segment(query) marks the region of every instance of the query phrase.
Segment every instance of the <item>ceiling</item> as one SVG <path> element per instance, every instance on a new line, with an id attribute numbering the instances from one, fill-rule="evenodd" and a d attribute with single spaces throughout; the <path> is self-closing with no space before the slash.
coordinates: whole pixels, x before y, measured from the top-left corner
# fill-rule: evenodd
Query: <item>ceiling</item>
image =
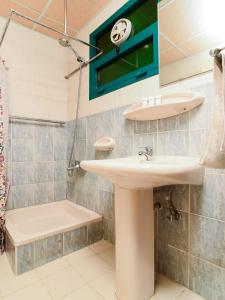
<path id="1" fill-rule="evenodd" d="M 223 28 L 223 24 L 217 24 L 217 20 L 221 23 L 224 17 L 220 18 L 220 14 L 219 9 L 223 12 L 218 4 L 219 0 L 162 0 L 159 5 L 159 19 L 160 53 L 160 58 L 161 66 L 167 65 L 209 49 L 214 48 L 225 42 L 225 31 Z"/>
<path id="2" fill-rule="evenodd" d="M 40 22 L 56 29 L 62 32 L 64 31 L 64 0 L 0 0 L 0 16 L 7 17 L 10 9 L 13 9 L 36 20 Z M 73 36 L 95 15 L 111 0 L 68 0 L 68 25 L 67 29 L 69 34 Z M 58 34 L 51 31 L 33 23 L 16 16 L 12 19 L 16 22 L 26 26 L 32 29 L 47 35 L 54 38 L 59 38 Z"/>

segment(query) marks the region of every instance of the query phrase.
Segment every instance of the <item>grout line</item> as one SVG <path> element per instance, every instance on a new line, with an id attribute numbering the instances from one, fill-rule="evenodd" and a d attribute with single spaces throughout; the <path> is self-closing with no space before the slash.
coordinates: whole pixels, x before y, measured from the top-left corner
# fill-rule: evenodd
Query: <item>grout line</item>
<path id="1" fill-rule="evenodd" d="M 40 11 L 34 9 L 28 5 L 24 5 L 26 4 L 19 2 L 21 1 L 15 0 L 10 0 L 10 2 L 14 3 L 22 7 L 23 8 L 24 8 L 38 14 L 39 16 L 40 12 Z"/>
<path id="2" fill-rule="evenodd" d="M 189 198 L 188 207 L 188 212 L 189 210 L 188 217 L 188 251 L 187 255 L 188 271 L 188 287 L 190 287 L 190 257 L 191 249 L 190 251 L 191 245 L 191 185 L 189 185 L 188 198 Z"/>
<path id="3" fill-rule="evenodd" d="M 164 9 L 168 6 L 172 4 L 175 0 L 168 0 L 166 4 L 163 5 L 161 4 L 162 2 L 158 4 L 159 10 L 160 11 Z"/>
<path id="4" fill-rule="evenodd" d="M 220 270 L 225 272 L 225 267 L 220 266 L 213 263 L 207 260 L 202 258 L 199 256 L 193 255 L 195 254 L 190 253 L 190 256 L 195 258 L 214 267 L 217 268 L 221 269 Z"/>
<path id="5" fill-rule="evenodd" d="M 188 57 L 188 55 L 178 46 L 169 38 L 163 33 L 161 32 L 159 32 L 159 36 L 160 35 L 171 45 L 177 50 L 181 53 L 186 57 Z M 161 52 L 161 53 L 166 51 L 168 49 L 164 49 L 166 50 Z"/>
<path id="6" fill-rule="evenodd" d="M 48 0 L 42 11 L 36 20 L 39 21 L 40 21 L 47 11 L 53 0 Z M 38 25 L 36 24 L 35 23 L 32 27 L 32 30 L 36 30 L 36 29 Z"/>
<path id="7" fill-rule="evenodd" d="M 45 16 L 44 17 L 44 18 L 57 24 L 60 25 L 64 26 L 64 24 L 52 18 Z M 76 28 L 73 28 L 69 26 L 67 26 L 67 29 L 69 29 L 75 33 L 75 34 L 79 32 L 80 31 Z"/>
<path id="8" fill-rule="evenodd" d="M 211 220 L 223 223 L 225 224 L 225 220 L 223 220 L 207 216 L 191 212 L 190 211 L 190 215 L 196 216 L 210 220 Z"/>

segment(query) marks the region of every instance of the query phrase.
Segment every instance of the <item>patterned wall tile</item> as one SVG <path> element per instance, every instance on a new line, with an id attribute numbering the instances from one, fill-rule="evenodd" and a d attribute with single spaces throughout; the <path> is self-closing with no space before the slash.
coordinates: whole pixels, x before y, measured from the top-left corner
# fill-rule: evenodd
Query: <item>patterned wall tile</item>
<path id="1" fill-rule="evenodd" d="M 191 186 L 191 212 L 213 218 L 219 219 L 225 221 L 225 190 L 221 187 L 225 186 L 225 176 L 220 174 L 207 174 L 205 177 L 203 186 Z"/>
<path id="2" fill-rule="evenodd" d="M 54 162 L 35 162 L 34 165 L 34 182 L 39 183 L 51 181 L 54 181 Z"/>
<path id="3" fill-rule="evenodd" d="M 194 130 L 190 131 L 190 155 L 193 156 L 199 157 L 204 150 L 206 146 L 206 130 Z"/>
<path id="4" fill-rule="evenodd" d="M 225 249 L 225 234 L 224 236 L 225 228 L 225 223 L 223 222 L 195 215 L 191 215 L 190 232 L 190 250 L 192 254 L 208 261 L 222 267 L 225 267 L 225 255 L 224 257 Z"/>
<path id="5" fill-rule="evenodd" d="M 59 160 L 66 160 L 67 158 L 67 128 L 65 127 L 54 127 L 53 132 L 53 144 L 54 156 L 54 160 L 58 161 Z M 72 136 L 71 137 L 72 139 Z"/>
<path id="6" fill-rule="evenodd" d="M 130 136 L 134 134 L 134 122 L 130 120 L 124 118 L 123 113 L 125 111 L 126 107 L 122 107 L 122 108 L 115 109 L 113 112 L 114 116 L 114 123 L 115 121 L 114 127 L 114 131 L 112 135 L 112 136 L 116 137 Z"/>
<path id="7" fill-rule="evenodd" d="M 68 254 L 75 251 L 79 250 L 87 246 L 87 228 L 86 226 L 67 232 L 66 231 L 63 235 L 64 241 L 63 251 L 64 255 Z"/>
<path id="8" fill-rule="evenodd" d="M 34 172 L 33 163 L 29 163 L 29 164 L 22 162 L 14 162 L 12 165 L 12 185 L 21 185 L 30 184 L 34 182 Z"/>
<path id="9" fill-rule="evenodd" d="M 210 300 L 215 300 L 215 284 L 214 269 L 213 265 L 194 257 L 191 257 L 190 266 L 190 289 L 204 297 L 205 299 Z M 224 298 L 217 298 L 218 300 L 221 299 L 221 300 Z"/>
<path id="10" fill-rule="evenodd" d="M 12 142 L 12 161 L 16 162 L 20 162 L 31 161 L 34 159 L 33 154 L 33 139 L 13 139 Z"/>
<path id="11" fill-rule="evenodd" d="M 137 134 L 146 134 L 153 133 L 158 131 L 158 121 L 156 120 L 152 121 L 135 121 L 134 124 L 134 133 Z"/>
<path id="12" fill-rule="evenodd" d="M 81 118 L 78 120 L 77 129 L 77 138 L 80 139 L 85 140 L 87 137 L 87 118 Z M 72 138 L 72 135 L 71 136 Z"/>
<path id="13" fill-rule="evenodd" d="M 54 183 L 52 182 L 46 182 L 44 183 L 38 183 L 34 185 L 34 201 L 35 205 L 43 204 L 51 202 L 55 201 L 54 200 Z"/>
<path id="14" fill-rule="evenodd" d="M 63 254 L 63 234 L 59 234 L 40 240 L 38 240 L 34 242 L 35 252 L 35 267 L 42 265 L 45 263 L 52 261 L 62 256 Z"/>
<path id="15" fill-rule="evenodd" d="M 182 213 L 182 218 L 178 221 L 171 222 L 168 218 L 169 214 L 169 210 L 167 209 L 163 209 L 158 211 L 158 238 L 159 240 L 167 243 L 172 246 L 182 250 L 187 251 L 188 249 L 188 214 L 186 213 Z"/>
<path id="16" fill-rule="evenodd" d="M 163 131 L 188 130 L 189 126 L 189 113 L 183 113 L 181 114 L 173 117 L 162 119 L 161 118 L 158 122 L 158 131 L 161 132 Z"/>
<path id="17" fill-rule="evenodd" d="M 54 184 L 54 201 L 58 201 L 67 199 L 66 198 L 67 190 L 67 182 L 65 181 L 55 181 Z"/>
<path id="18" fill-rule="evenodd" d="M 112 243 L 113 244 L 115 244 L 115 220 L 113 219 L 108 219 L 104 218 L 103 221 L 103 225 L 104 239 Z"/>
<path id="19" fill-rule="evenodd" d="M 194 130 L 201 129 L 207 129 L 209 125 L 210 113 L 212 109 L 213 97 L 213 84 L 209 84 L 207 85 L 203 85 L 192 89 L 193 91 L 202 93 L 205 97 L 205 100 L 203 104 L 194 109 L 190 111 L 190 128 Z"/>
<path id="20" fill-rule="evenodd" d="M 100 190 L 99 192 L 99 196 L 97 200 L 97 203 L 96 208 L 97 212 L 103 215 L 104 215 L 105 218 L 110 219 L 114 219 L 114 195 L 113 193 Z"/>
<path id="21" fill-rule="evenodd" d="M 13 204 L 13 209 L 25 207 L 32 205 L 34 205 L 34 185 L 32 184 L 28 184 L 30 185 L 24 185 L 12 186 L 11 189 L 12 198 Z"/>
<path id="22" fill-rule="evenodd" d="M 34 267 L 34 245 L 32 242 L 31 244 L 27 244 L 23 246 L 18 247 L 17 250 L 17 272 L 18 274 L 26 272 L 32 270 Z"/>
<path id="23" fill-rule="evenodd" d="M 34 140 L 35 154 L 36 161 L 53 161 L 54 157 L 53 152 L 53 140 L 45 138 L 37 138 Z"/>
<path id="24" fill-rule="evenodd" d="M 21 122 L 11 122 L 12 132 L 12 138 L 18 138 L 16 139 L 23 138 L 33 138 L 34 136 L 34 125 L 30 124 L 26 124 Z"/>
<path id="25" fill-rule="evenodd" d="M 66 181 L 67 177 L 67 162 L 65 161 L 57 161 L 55 162 L 54 163 L 54 181 Z"/>
<path id="26" fill-rule="evenodd" d="M 162 242 L 158 241 L 157 243 L 158 255 L 159 258 L 157 262 L 158 267 L 157 268 L 158 272 L 159 272 L 180 283 L 185 286 L 188 286 L 188 256 L 186 252 L 181 251 Z"/>
<path id="27" fill-rule="evenodd" d="M 172 132 L 167 132 L 159 133 L 158 136 L 157 154 L 162 155 L 176 155 L 185 156 L 189 154 L 189 138 L 188 131 L 178 131 L 174 132 L 170 131 Z"/>
<path id="28" fill-rule="evenodd" d="M 133 144 L 133 137 L 129 136 L 125 137 L 125 136 L 116 139 L 116 145 L 114 155 L 117 157 L 125 157 L 130 156 L 131 152 L 132 154 Z"/>
<path id="29" fill-rule="evenodd" d="M 92 244 L 102 239 L 103 237 L 103 223 L 101 222 L 95 222 L 97 223 L 93 223 L 87 226 L 88 240 L 88 245 Z"/>

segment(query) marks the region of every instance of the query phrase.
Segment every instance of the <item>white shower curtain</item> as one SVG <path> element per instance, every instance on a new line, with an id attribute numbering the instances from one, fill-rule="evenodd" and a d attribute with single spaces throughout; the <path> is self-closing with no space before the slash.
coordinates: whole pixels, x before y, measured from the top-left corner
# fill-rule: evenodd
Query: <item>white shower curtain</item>
<path id="1" fill-rule="evenodd" d="M 8 141 L 7 143 L 8 136 L 7 138 L 8 128 L 8 108 L 7 87 L 7 83 L 6 70 L 4 60 L 0 58 L 0 253 L 4 252 L 5 240 L 5 212 L 6 202 L 8 194 L 9 184 L 7 177 L 7 147 Z"/>
<path id="2" fill-rule="evenodd" d="M 200 159 L 201 164 L 211 168 L 225 169 L 225 51 L 222 51 L 221 54 L 222 59 L 217 57 L 214 58 L 214 96 L 212 100 L 211 120 L 210 121 L 208 136 L 207 135 L 206 144 L 203 153 Z"/>

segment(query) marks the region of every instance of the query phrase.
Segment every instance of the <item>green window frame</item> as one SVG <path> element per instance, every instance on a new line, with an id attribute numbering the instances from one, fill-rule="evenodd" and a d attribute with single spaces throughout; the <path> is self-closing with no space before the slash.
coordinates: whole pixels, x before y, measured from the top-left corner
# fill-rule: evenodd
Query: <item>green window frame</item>
<path id="1" fill-rule="evenodd" d="M 90 66 L 89 81 L 89 100 L 92 100 L 103 95 L 111 92 L 139 81 L 159 74 L 158 51 L 158 20 L 141 31 L 132 36 L 125 42 L 116 49 L 116 47 L 108 52 L 99 57 L 96 61 L 91 62 Z M 119 59 L 151 41 L 152 43 L 152 63 L 140 68 L 114 80 L 102 85 L 98 85 L 98 72 Z M 123 17 L 134 10 L 147 0 L 128 0 L 128 2 L 123 6 L 107 20 L 94 31 L 90 35 L 90 43 L 97 46 L 97 40 L 109 30 L 117 20 Z M 90 47 L 90 58 L 96 55 L 96 50 Z M 159 2 L 155 0 L 157 4 Z"/>

